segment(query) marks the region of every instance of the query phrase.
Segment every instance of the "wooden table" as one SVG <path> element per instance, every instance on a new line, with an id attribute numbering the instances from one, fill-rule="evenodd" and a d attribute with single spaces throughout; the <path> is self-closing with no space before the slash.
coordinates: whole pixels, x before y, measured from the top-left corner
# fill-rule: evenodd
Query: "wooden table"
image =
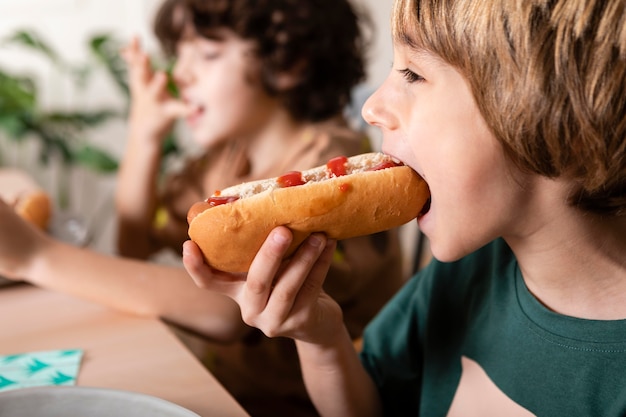
<path id="1" fill-rule="evenodd" d="M 26 285 L 19 284 L 0 289 L 0 355 L 27 352 L 61 349 L 84 349 L 82 364 L 78 376 L 77 385 L 110 388 L 138 392 L 158 397 L 180 405 L 205 417 L 247 416 L 245 411 L 160 320 L 140 318 L 116 312 L 101 306 L 61 294 Z"/>

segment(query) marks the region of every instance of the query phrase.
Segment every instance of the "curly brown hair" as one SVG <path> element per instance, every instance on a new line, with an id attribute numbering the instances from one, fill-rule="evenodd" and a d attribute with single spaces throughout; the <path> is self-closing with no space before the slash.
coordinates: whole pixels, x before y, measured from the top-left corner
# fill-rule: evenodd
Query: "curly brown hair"
<path id="1" fill-rule="evenodd" d="M 552 178 L 563 177 L 572 180 L 571 204 L 582 209 L 606 215 L 626 215 L 626 30 L 626 9 L 622 1 L 586 0 L 530 0 L 518 1 L 496 0 L 471 1 L 463 0 L 396 0 L 392 17 L 395 41 L 433 52 L 462 72 L 467 78 L 481 113 L 511 159 L 522 169 Z"/>
<path id="2" fill-rule="evenodd" d="M 177 43 L 181 40 L 184 30 L 190 25 L 199 36 L 207 36 L 219 29 L 231 30 L 243 40 L 252 40 L 256 45 L 255 53 L 260 62 L 262 85 L 269 94 L 279 97 L 296 120 L 320 121 L 341 113 L 350 100 L 351 90 L 365 78 L 364 53 L 367 43 L 362 25 L 372 24 L 363 10 L 358 11 L 346 0 L 166 0 L 157 13 L 154 28 L 163 49 L 169 56 L 175 56 Z M 298 81 L 287 90 L 276 87 L 276 75 L 298 69 Z"/>

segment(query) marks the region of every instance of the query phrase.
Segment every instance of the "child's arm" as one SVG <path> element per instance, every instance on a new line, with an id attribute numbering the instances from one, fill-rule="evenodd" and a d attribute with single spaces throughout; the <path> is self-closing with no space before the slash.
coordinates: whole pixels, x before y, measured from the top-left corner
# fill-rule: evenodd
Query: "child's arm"
<path id="1" fill-rule="evenodd" d="M 167 267 L 146 262 L 107 256 L 91 250 L 68 245 L 51 238 L 19 217 L 10 206 L 0 200 L 0 275 L 10 279 L 23 280 L 42 287 L 80 297 L 122 311 L 148 317 L 158 317 L 219 342 L 232 342 L 250 329 L 242 321 L 238 306 L 230 299 L 221 295 L 197 289 L 183 268 Z"/>
<path id="2" fill-rule="evenodd" d="M 187 270 L 199 286 L 228 295 L 239 304 L 244 322 L 261 330 L 269 337 L 289 337 L 295 339 L 307 388 L 321 415 L 361 416 L 380 415 L 381 406 L 375 386 L 362 366 L 343 322 L 343 316 L 340 306 L 321 289 L 332 259 L 336 244 L 318 233 L 309 237 L 288 261 L 280 262 L 293 238 L 288 229 L 279 227 L 272 232 L 255 258 L 245 281 L 233 281 L 229 277 L 211 269 L 204 262 L 198 246 L 191 241 L 184 242 L 183 261 Z"/>
<path id="3" fill-rule="evenodd" d="M 333 345 L 327 346 L 322 346 L 306 342 L 296 341 L 302 370 L 307 390 L 321 416 L 381 416 L 382 412 L 377 390 L 372 380 L 361 364 L 347 331 L 337 335 Z"/>
<path id="4" fill-rule="evenodd" d="M 157 201 L 157 187 L 161 158 L 162 143 L 177 118 L 185 116 L 190 109 L 188 105 L 173 98 L 167 90 L 167 77 L 165 73 L 152 71 L 148 55 L 141 50 L 136 37 L 122 53 L 129 69 L 129 82 L 132 99 L 129 121 L 129 128 L 127 144 L 119 169 L 116 192 L 116 203 L 118 223 L 118 249 L 120 254 L 145 259 L 157 249 L 150 238 L 154 221 Z"/>

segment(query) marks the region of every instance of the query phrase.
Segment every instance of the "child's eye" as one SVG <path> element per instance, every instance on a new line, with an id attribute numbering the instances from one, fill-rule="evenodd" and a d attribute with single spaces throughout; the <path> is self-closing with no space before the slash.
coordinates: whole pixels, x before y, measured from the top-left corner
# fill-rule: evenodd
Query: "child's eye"
<path id="1" fill-rule="evenodd" d="M 219 57 L 219 52 L 205 52 L 201 55 L 203 59 L 208 60 L 213 60 Z"/>
<path id="2" fill-rule="evenodd" d="M 210 40 L 204 40 L 197 43 L 196 50 L 196 54 L 204 60 L 214 60 L 220 57 L 223 51 L 221 43 L 216 41 Z"/>
<path id="3" fill-rule="evenodd" d="M 408 83 L 412 83 L 420 81 L 424 81 L 424 78 L 407 68 L 400 70 L 399 71 L 406 80 Z"/>

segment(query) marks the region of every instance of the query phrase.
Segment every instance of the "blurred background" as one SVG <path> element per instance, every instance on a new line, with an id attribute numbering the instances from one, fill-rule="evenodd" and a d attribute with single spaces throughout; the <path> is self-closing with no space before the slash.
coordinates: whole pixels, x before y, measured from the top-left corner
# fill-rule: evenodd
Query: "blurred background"
<path id="1" fill-rule="evenodd" d="M 146 51 L 159 61 L 159 50 L 151 29 L 154 14 L 162 0 L 19 0 L 0 0 L 0 167 L 16 167 L 26 169 L 55 199 L 58 213 L 75 217 L 90 233 L 89 245 L 101 251 L 113 253 L 113 192 L 117 162 L 124 147 L 126 132 L 125 122 L 128 97 L 123 64 L 117 54 L 133 35 L 138 35 Z M 390 0 L 353 0 L 356 6 L 366 8 L 374 23 L 373 40 L 368 58 L 368 79 L 356 96 L 357 106 L 384 80 L 390 67 L 392 56 L 389 26 Z M 185 147 L 185 132 L 175 132 L 175 140 L 171 149 L 174 162 L 177 148 Z M 370 133 L 375 144 L 380 142 L 376 131 Z"/>

